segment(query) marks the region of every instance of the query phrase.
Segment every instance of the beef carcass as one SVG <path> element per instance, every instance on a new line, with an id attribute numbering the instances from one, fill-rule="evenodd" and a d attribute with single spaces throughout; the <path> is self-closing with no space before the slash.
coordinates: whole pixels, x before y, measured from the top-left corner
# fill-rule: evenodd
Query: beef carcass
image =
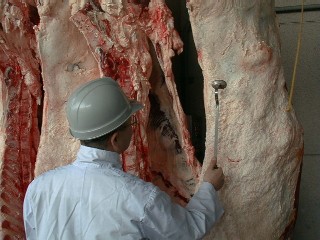
<path id="1" fill-rule="evenodd" d="M 198 0 L 190 0 L 187 5 L 198 55 L 199 64 L 203 70 L 204 80 L 204 97 L 207 127 L 206 136 L 206 153 L 204 163 L 204 170 L 213 156 L 214 122 L 215 117 L 212 105 L 214 101 L 214 92 L 211 86 L 212 80 L 223 79 L 228 83 L 228 87 L 221 92 L 221 100 L 222 109 L 220 117 L 220 131 L 218 163 L 224 170 L 227 177 L 226 183 L 220 194 L 225 208 L 225 215 L 207 239 L 273 239 L 286 238 L 292 230 L 297 213 L 296 198 L 297 185 L 303 152 L 302 129 L 297 120 L 293 111 L 286 111 L 288 101 L 281 61 L 278 27 L 275 19 L 274 1 L 240 1 L 228 0 L 224 1 Z"/>
<path id="2" fill-rule="evenodd" d="M 124 169 L 138 175 L 142 178 L 156 183 L 182 204 L 187 200 L 194 191 L 200 167 L 194 156 L 188 131 L 186 129 L 186 120 L 181 108 L 174 82 L 170 59 L 174 54 L 174 50 L 181 51 L 182 43 L 173 27 L 173 21 L 170 12 L 163 1 L 154 1 L 149 3 L 149 7 L 141 3 L 120 2 L 100 5 L 94 2 L 74 4 L 71 9 L 65 2 L 59 4 L 46 2 L 39 6 L 40 23 L 37 32 L 45 93 L 43 122 L 41 138 L 36 167 L 36 175 L 73 160 L 77 144 L 68 133 L 64 110 L 65 102 L 73 87 L 82 83 L 84 79 L 93 79 L 99 76 L 93 76 L 87 69 L 96 74 L 113 77 L 122 87 L 130 98 L 135 98 L 146 106 L 137 116 L 140 123 L 129 149 L 122 157 Z M 151 71 L 153 62 L 158 62 L 155 56 L 153 61 L 149 49 L 153 45 L 163 71 Z M 82 67 L 78 72 L 66 71 L 73 62 Z M 85 61 L 92 63 L 92 69 L 86 67 Z M 74 40 L 60 41 L 62 35 L 66 38 Z M 77 48 L 70 45 L 77 41 Z M 66 36 L 66 32 L 74 35 Z M 148 81 L 152 74 L 152 80 Z M 149 38 L 151 43 L 149 47 Z"/>
<path id="3" fill-rule="evenodd" d="M 156 184 L 181 204 L 185 204 L 193 193 L 198 182 L 201 168 L 194 155 L 194 149 L 191 144 L 185 116 L 180 105 L 172 71 L 171 58 L 182 51 L 182 43 L 173 26 L 173 18 L 163 0 L 107 0 L 103 1 L 42 1 L 37 3 L 38 17 L 36 22 L 27 17 L 34 27 L 36 38 L 28 35 L 23 46 L 25 52 L 22 59 L 31 65 L 24 66 L 22 61 L 15 63 L 24 67 L 15 84 L 27 84 L 33 104 L 28 113 L 34 118 L 21 117 L 33 128 L 25 128 L 29 143 L 34 141 L 34 155 L 21 151 L 21 159 L 27 159 L 22 166 L 17 158 L 11 159 L 10 168 L 5 169 L 6 155 L 3 154 L 2 169 L 8 176 L 24 176 L 20 169 L 29 174 L 24 183 L 15 183 L 19 199 L 14 206 L 0 208 L 7 217 L 2 220 L 2 232 L 8 236 L 22 238 L 21 203 L 27 182 L 32 179 L 36 150 L 38 154 L 35 169 L 36 175 L 58 166 L 67 164 L 73 160 L 80 144 L 69 135 L 64 106 L 69 94 L 78 86 L 86 81 L 105 75 L 115 78 L 129 97 L 137 99 L 146 106 L 138 115 L 139 124 L 129 148 L 122 157 L 124 169 Z M 226 211 L 222 220 L 207 239 L 251 239 L 280 238 L 285 229 L 295 217 L 294 197 L 302 152 L 301 129 L 292 112 L 285 112 L 286 95 L 280 60 L 277 27 L 274 22 L 272 1 L 257 1 L 251 6 L 245 1 L 189 1 L 188 6 L 200 63 L 205 77 L 204 92 L 207 123 L 206 152 L 204 170 L 213 156 L 213 91 L 209 81 L 222 78 L 228 82 L 228 88 L 221 93 L 222 110 L 221 108 L 219 163 L 224 169 L 228 178 L 221 195 Z M 15 46 L 6 44 L 0 59 L 2 100 L 1 105 L 5 118 L 1 119 L 1 131 L 8 131 L 1 141 L 1 154 L 12 145 L 7 140 L 18 135 L 11 133 L 10 118 L 15 123 L 20 119 L 14 107 L 21 106 L 23 102 L 14 102 L 10 109 L 9 87 L 4 84 L 15 77 L 6 64 L 9 50 L 14 52 Z M 44 93 L 43 121 L 39 148 L 37 150 L 37 128 L 30 124 L 36 122 L 36 99 L 40 99 L 38 58 L 41 65 Z M 24 2 L 13 1 L 2 6 L 20 6 L 22 14 L 30 13 L 31 5 Z M 1 191 L 2 198 L 8 201 L 12 186 Z M 7 21 L 1 26 L 11 26 L 8 17 L 16 14 L 3 13 L 1 17 Z M 11 96 L 20 96 L 20 88 L 13 87 Z M 2 38 L 9 38 L 14 32 L 3 31 Z M 26 73 L 33 73 L 32 81 L 25 80 Z M 15 140 L 22 146 L 21 141 L 19 137 Z"/>

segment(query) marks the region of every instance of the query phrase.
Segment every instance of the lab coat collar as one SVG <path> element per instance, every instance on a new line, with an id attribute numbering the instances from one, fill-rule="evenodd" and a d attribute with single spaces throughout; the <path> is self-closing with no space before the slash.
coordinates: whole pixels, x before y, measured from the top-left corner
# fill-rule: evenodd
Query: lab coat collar
<path id="1" fill-rule="evenodd" d="M 120 156 L 118 153 L 99 149 L 85 146 L 81 145 L 77 155 L 77 160 L 73 163 L 77 165 L 79 164 L 86 163 L 93 163 L 97 164 L 101 166 L 110 166 L 114 168 L 121 169 L 122 171 L 122 166 L 120 160 Z"/>

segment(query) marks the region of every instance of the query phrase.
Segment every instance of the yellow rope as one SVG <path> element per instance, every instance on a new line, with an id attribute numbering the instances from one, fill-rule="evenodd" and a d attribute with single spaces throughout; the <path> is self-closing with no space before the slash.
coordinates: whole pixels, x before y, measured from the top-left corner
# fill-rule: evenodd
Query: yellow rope
<path id="1" fill-rule="evenodd" d="M 302 4 L 301 5 L 301 13 L 300 26 L 300 30 L 298 36 L 298 40 L 296 54 L 295 62 L 293 72 L 291 83 L 290 93 L 289 98 L 288 105 L 286 111 L 291 111 L 292 107 L 292 100 L 294 88 L 295 83 L 297 66 L 299 57 L 301 42 L 302 37 L 302 33 L 304 18 L 304 0 L 301 0 Z"/>

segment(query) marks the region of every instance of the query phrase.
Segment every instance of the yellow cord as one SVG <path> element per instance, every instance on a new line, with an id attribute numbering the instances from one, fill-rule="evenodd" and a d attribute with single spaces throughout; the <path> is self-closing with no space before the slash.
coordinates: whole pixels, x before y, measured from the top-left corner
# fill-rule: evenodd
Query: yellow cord
<path id="1" fill-rule="evenodd" d="M 300 27 L 300 31 L 299 31 L 297 47 L 296 54 L 295 62 L 293 72 L 291 83 L 290 93 L 289 98 L 288 105 L 286 111 L 291 111 L 292 107 L 292 100 L 294 88 L 295 83 L 297 66 L 299 57 L 301 42 L 302 37 L 302 33 L 304 18 L 304 0 L 302 0 L 301 9 L 301 14 Z"/>

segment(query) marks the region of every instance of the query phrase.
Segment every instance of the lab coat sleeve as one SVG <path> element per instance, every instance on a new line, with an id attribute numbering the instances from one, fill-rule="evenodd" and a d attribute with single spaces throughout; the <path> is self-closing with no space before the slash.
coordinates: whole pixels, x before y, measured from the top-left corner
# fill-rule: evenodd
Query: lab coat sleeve
<path id="1" fill-rule="evenodd" d="M 151 199 L 146 206 L 145 211 L 145 215 L 141 222 L 142 230 L 146 238 L 153 239 L 181 239 L 188 240 L 201 239 L 213 226 L 216 221 L 220 218 L 223 213 L 223 209 L 217 195 L 217 193 L 211 183 L 203 182 L 196 194 L 191 199 L 185 208 L 172 202 L 169 196 L 165 193 L 157 189 L 151 194 Z"/>
<path id="2" fill-rule="evenodd" d="M 35 226 L 34 217 L 32 208 L 31 203 L 28 198 L 27 195 L 24 200 L 23 207 L 23 215 L 25 231 L 27 239 L 28 240 L 33 240 L 37 239 L 36 235 L 36 231 Z"/>

